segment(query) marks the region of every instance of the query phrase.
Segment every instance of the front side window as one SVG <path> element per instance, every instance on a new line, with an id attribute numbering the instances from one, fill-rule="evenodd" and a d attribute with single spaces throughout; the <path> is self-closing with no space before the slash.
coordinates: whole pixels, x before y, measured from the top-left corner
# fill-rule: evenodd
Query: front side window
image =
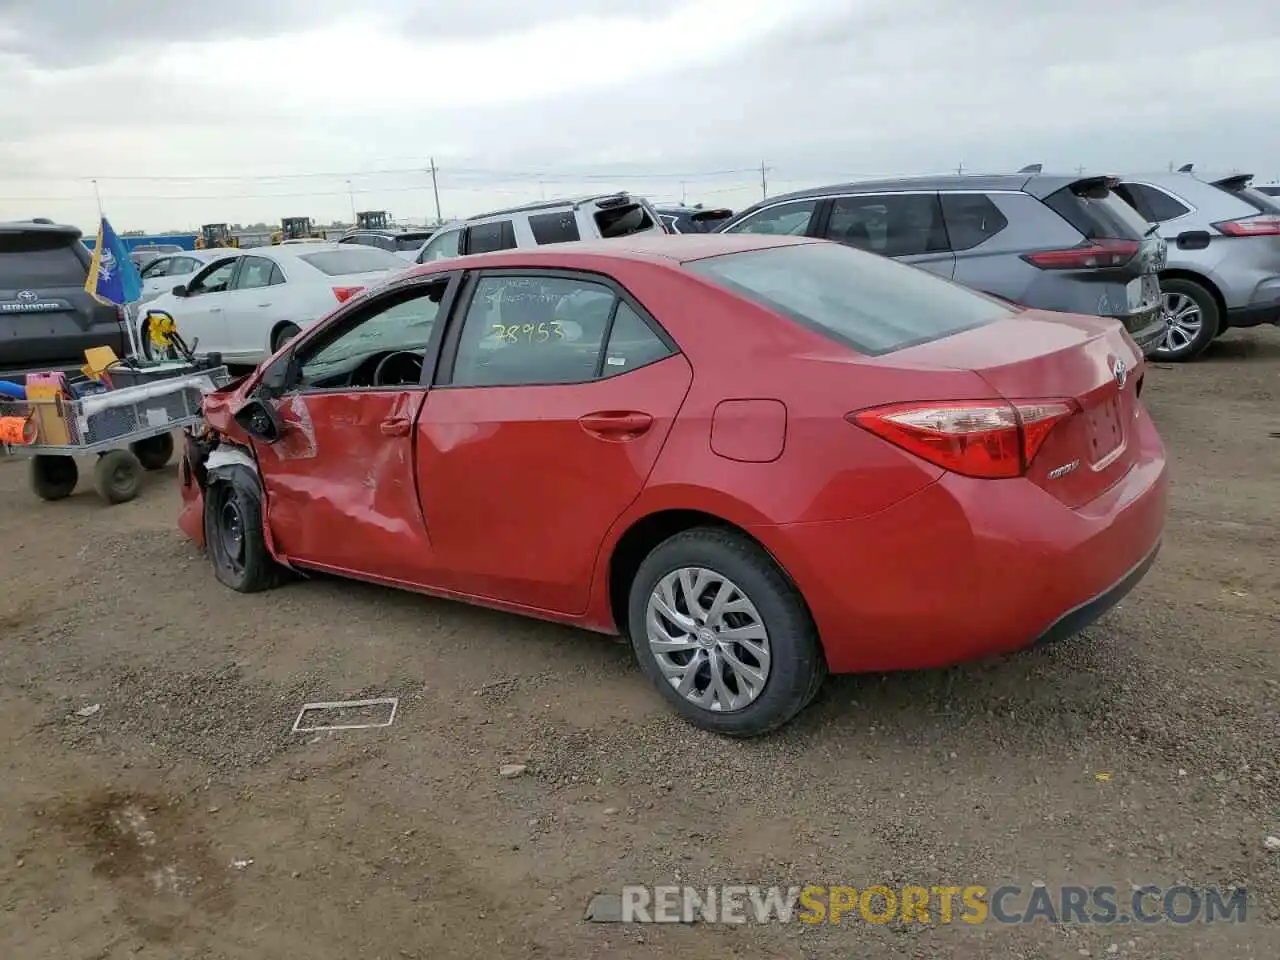
<path id="1" fill-rule="evenodd" d="M 210 293 L 226 292 L 238 262 L 238 258 L 232 258 L 215 264 L 193 280 L 188 287 L 188 295 L 192 296 Z"/>
<path id="2" fill-rule="evenodd" d="M 175 258 L 162 258 L 154 261 L 146 265 L 142 270 L 140 274 L 141 279 L 155 279 L 174 274 Z"/>
<path id="3" fill-rule="evenodd" d="M 462 233 L 461 229 L 455 229 L 436 234 L 428 243 L 418 257 L 419 264 L 441 259 L 459 256 L 459 243 Z"/>
<path id="4" fill-rule="evenodd" d="M 888 257 L 899 257 L 946 251 L 948 247 L 938 195 L 934 193 L 872 195 L 836 198 L 833 202 L 826 234 L 829 239 Z"/>
<path id="5" fill-rule="evenodd" d="M 359 315 L 337 325 L 332 333 L 306 345 L 306 355 L 299 357 L 297 387 L 305 388 L 386 386 L 386 382 L 375 382 L 374 378 L 379 362 L 395 353 L 407 353 L 417 358 L 417 376 L 411 378 L 416 383 L 421 373 L 421 365 L 436 325 L 440 305 L 448 286 L 448 278 L 442 278 L 423 287 L 417 287 L 369 304 Z M 402 374 L 406 365 L 397 358 L 396 367 Z M 410 358 L 404 358 L 409 367 L 414 367 Z M 405 377 L 399 376 L 396 382 L 403 383 Z"/>
<path id="6" fill-rule="evenodd" d="M 801 200 L 770 207 L 746 218 L 725 231 L 731 233 L 802 236 L 806 234 L 817 204 L 817 200 Z"/>
<path id="7" fill-rule="evenodd" d="M 581 383 L 596 378 L 603 342 L 618 299 L 612 289 L 600 283 L 568 278 L 525 276 L 490 276 L 479 279 L 467 312 L 458 345 L 452 381 L 455 386 L 497 386 Z"/>

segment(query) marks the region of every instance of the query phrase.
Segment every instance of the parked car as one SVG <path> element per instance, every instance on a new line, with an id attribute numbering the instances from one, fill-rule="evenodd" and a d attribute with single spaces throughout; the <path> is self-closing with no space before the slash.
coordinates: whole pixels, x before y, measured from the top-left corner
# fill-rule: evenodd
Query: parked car
<path id="1" fill-rule="evenodd" d="M 144 304 L 173 289 L 176 285 L 185 283 L 205 265 L 226 255 L 226 250 L 210 249 L 182 251 L 176 253 L 156 256 L 140 270 L 143 290 L 139 303 Z"/>
<path id="2" fill-rule="evenodd" d="M 182 471 L 182 529 L 207 547 L 218 580 L 245 593 L 279 584 L 287 569 L 338 574 L 455 598 L 610 633 L 627 633 L 645 671 L 675 708 L 699 726 L 733 735 L 759 734 L 785 722 L 814 697 L 824 674 L 939 666 L 1076 632 L 1129 592 L 1153 562 L 1165 520 L 1166 470 L 1163 446 L 1141 401 L 1144 358 L 1115 322 L 1019 307 L 850 247 L 799 238 L 661 235 L 488 254 L 432 263 L 337 309 L 244 380 L 205 399 L 210 433 L 189 436 Z"/>
<path id="3" fill-rule="evenodd" d="M 682 205 L 656 206 L 655 210 L 660 220 L 670 233 L 701 233 L 714 232 L 717 226 L 733 217 L 733 211 L 725 208 L 704 208 L 700 206 L 691 207 Z"/>
<path id="4" fill-rule="evenodd" d="M 356 229 L 345 234 L 337 241 L 342 244 L 355 244 L 375 247 L 395 253 L 410 262 L 414 262 L 426 243 L 436 232 L 432 229 Z"/>
<path id="5" fill-rule="evenodd" d="M 657 214 L 647 201 L 624 192 L 566 200 L 554 200 L 507 209 L 450 223 L 441 227 L 419 253 L 415 262 L 422 263 L 454 256 L 591 239 L 611 239 L 639 234 L 664 232 Z"/>
<path id="6" fill-rule="evenodd" d="M 26 373 L 54 370 L 77 373 L 84 362 L 84 350 L 105 345 L 126 357 L 128 338 L 123 309 L 97 302 L 84 288 L 92 257 L 77 227 L 32 220 L 0 223 L 0 378 L 25 382 Z"/>
<path id="7" fill-rule="evenodd" d="M 1034 308 L 1115 317 L 1145 353 L 1152 351 L 1164 335 L 1158 276 L 1166 254 L 1163 240 L 1146 234 L 1150 226 L 1112 192 L 1115 178 L 1020 173 L 1013 175 L 908 178 L 822 187 L 771 198 L 741 212 L 718 228 L 720 232 L 794 235 L 826 238 L 907 262 L 976 289 Z"/>
<path id="8" fill-rule="evenodd" d="M 172 316 L 183 339 L 204 353 L 221 353 L 225 361 L 238 364 L 257 363 L 277 350 L 285 342 L 320 319 L 335 306 L 407 267 L 402 259 L 385 251 L 363 246 L 340 246 L 335 243 L 284 244 L 243 251 L 235 249 L 208 250 L 209 262 L 184 283 L 150 301 L 145 309 L 164 311 Z M 139 323 L 141 342 L 149 349 L 149 317 L 144 313 Z"/>
<path id="9" fill-rule="evenodd" d="M 1251 175 L 1238 173 L 1209 179 L 1188 170 L 1128 176 L 1115 189 L 1142 217 L 1159 225 L 1159 233 L 1168 243 L 1168 263 L 1161 273 L 1166 330 L 1154 354 L 1161 360 L 1187 361 L 1201 354 L 1211 341 L 1228 329 L 1280 323 L 1280 201 L 1251 186 Z"/>
<path id="10" fill-rule="evenodd" d="M 1258 185 L 1255 189 L 1269 196 L 1276 197 L 1280 197 L 1280 184 L 1274 183 L 1270 184 Z"/>
<path id="11" fill-rule="evenodd" d="M 161 255 L 180 252 L 184 249 L 178 244 L 147 244 L 133 247 L 130 251 L 129 256 L 134 265 L 140 270 Z"/>

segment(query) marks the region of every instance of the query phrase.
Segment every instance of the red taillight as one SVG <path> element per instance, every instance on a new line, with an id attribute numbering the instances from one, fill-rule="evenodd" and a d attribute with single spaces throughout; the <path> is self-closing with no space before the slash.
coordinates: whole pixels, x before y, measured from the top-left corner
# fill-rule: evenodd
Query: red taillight
<path id="1" fill-rule="evenodd" d="M 1214 223 L 1215 228 L 1225 235 L 1238 237 L 1257 236 L 1273 236 L 1280 235 L 1280 216 L 1272 213 L 1238 219 Z"/>
<path id="2" fill-rule="evenodd" d="M 1138 253 L 1140 246 L 1138 241 L 1114 239 L 1100 239 L 1070 248 L 1022 254 L 1022 259 L 1042 269 L 1059 270 L 1120 267 L 1127 263 Z"/>
<path id="3" fill-rule="evenodd" d="M 1011 478 L 1023 475 L 1055 426 L 1075 412 L 1075 404 L 1068 400 L 1036 400 L 1011 403 L 996 401 L 949 401 L 898 404 L 849 414 L 847 419 L 907 451 L 952 472 L 976 478 Z"/>
<path id="4" fill-rule="evenodd" d="M 357 294 L 364 290 L 364 286 L 345 286 L 341 287 L 334 287 L 333 292 L 339 303 L 343 303 Z"/>

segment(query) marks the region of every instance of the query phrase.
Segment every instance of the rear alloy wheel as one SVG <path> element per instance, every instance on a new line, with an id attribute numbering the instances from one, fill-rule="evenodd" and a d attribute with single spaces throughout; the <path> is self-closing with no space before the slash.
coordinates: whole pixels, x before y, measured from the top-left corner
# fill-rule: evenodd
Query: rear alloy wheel
<path id="1" fill-rule="evenodd" d="M 1154 353 L 1154 358 L 1163 361 L 1185 361 L 1197 357 L 1218 334 L 1220 320 L 1218 306 L 1210 292 L 1196 282 L 1180 279 L 1169 279 L 1161 282 L 1165 331 L 1164 336 Z"/>
<path id="2" fill-rule="evenodd" d="M 297 336 L 302 331 L 297 325 L 290 323 L 281 327 L 274 336 L 271 344 L 273 353 L 277 352 L 286 344 Z"/>
<path id="3" fill-rule="evenodd" d="M 815 696 L 825 672 L 817 635 L 806 607 L 792 585 L 763 550 L 743 536 L 715 528 L 699 528 L 676 535 L 658 546 L 641 565 L 631 588 L 629 620 L 632 643 L 640 663 L 660 691 L 691 723 L 712 731 L 739 737 L 763 734 L 787 722 Z"/>

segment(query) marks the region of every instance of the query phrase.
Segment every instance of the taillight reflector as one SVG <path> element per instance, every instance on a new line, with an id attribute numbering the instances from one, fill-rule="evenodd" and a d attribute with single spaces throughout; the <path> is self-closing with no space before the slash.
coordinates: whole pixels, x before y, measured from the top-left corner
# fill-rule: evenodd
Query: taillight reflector
<path id="1" fill-rule="evenodd" d="M 1129 262 L 1138 252 L 1141 244 L 1137 241 L 1114 239 L 1100 239 L 1069 248 L 1022 254 L 1022 259 L 1042 269 L 1051 270 L 1062 270 L 1119 267 Z"/>
<path id="2" fill-rule="evenodd" d="M 957 401 L 899 404 L 851 413 L 846 417 L 852 422 L 911 453 L 952 472 L 976 478 L 1013 478 L 1023 475 L 1056 425 L 1074 413 L 1077 407 L 1070 400 L 1037 400 L 1012 403 L 996 401 Z"/>
<path id="3" fill-rule="evenodd" d="M 333 292 L 339 303 L 342 303 L 364 290 L 364 286 L 344 286 L 342 287 L 334 287 Z"/>
<path id="4" fill-rule="evenodd" d="M 1270 214 L 1265 214 L 1256 216 L 1214 223 L 1214 227 L 1225 235 L 1238 237 L 1255 236 L 1273 236 L 1280 235 L 1280 215 Z"/>

